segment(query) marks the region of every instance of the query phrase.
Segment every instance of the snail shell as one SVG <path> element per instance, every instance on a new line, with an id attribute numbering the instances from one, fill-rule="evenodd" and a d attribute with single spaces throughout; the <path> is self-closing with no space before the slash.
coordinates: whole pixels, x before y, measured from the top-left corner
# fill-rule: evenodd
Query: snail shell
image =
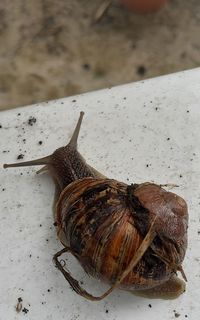
<path id="1" fill-rule="evenodd" d="M 174 194 L 165 190 L 154 184 L 146 184 L 129 186 L 116 180 L 104 179 L 85 178 L 74 182 L 64 189 L 57 204 L 57 220 L 59 229 L 64 230 L 65 238 L 65 245 L 70 247 L 74 254 L 80 262 L 85 271 L 91 275 L 112 284 L 114 284 L 118 278 L 128 266 L 131 260 L 140 246 L 155 216 L 158 216 L 157 235 L 152 244 L 147 250 L 135 268 L 128 274 L 120 285 L 122 288 L 137 289 L 144 289 L 153 287 L 169 279 L 181 264 L 183 260 L 187 243 L 186 231 L 187 227 L 187 207 L 185 201 L 181 198 Z M 167 210 L 169 219 L 164 222 Z M 172 226 L 170 220 L 175 221 Z M 163 227 L 165 222 L 166 228 Z"/>
<path id="2" fill-rule="evenodd" d="M 117 287 L 125 289 L 144 290 L 158 287 L 170 281 L 170 285 L 180 294 L 184 289 L 174 277 L 179 270 L 186 281 L 185 275 L 181 265 L 184 258 L 187 246 L 187 235 L 188 219 L 187 204 L 182 198 L 172 192 L 168 192 L 159 185 L 151 183 L 134 184 L 130 185 L 114 180 L 109 179 L 87 164 L 83 158 L 77 150 L 77 140 L 83 116 L 82 112 L 72 137 L 67 146 L 57 149 L 52 155 L 36 160 L 14 164 L 4 165 L 5 168 L 32 165 L 45 165 L 40 171 L 48 171 L 55 183 L 56 188 L 54 209 L 58 235 L 65 248 L 54 256 L 55 263 L 66 279 L 77 293 L 91 300 L 99 300 L 105 297 Z M 87 273 L 112 285 L 104 294 L 98 297 L 93 296 L 80 287 L 78 281 L 71 276 L 69 272 L 62 267 L 58 259 L 61 254 L 70 251 L 78 260 Z"/>

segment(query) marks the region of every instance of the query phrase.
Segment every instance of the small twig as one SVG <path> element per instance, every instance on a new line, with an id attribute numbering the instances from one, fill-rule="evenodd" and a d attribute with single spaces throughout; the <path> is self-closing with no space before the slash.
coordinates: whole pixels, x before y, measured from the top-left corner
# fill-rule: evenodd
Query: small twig
<path id="1" fill-rule="evenodd" d="M 176 184 L 171 184 L 173 183 L 169 184 L 160 184 L 161 189 L 162 187 L 166 187 L 170 189 L 176 188 L 180 186 Z"/>
<path id="2" fill-rule="evenodd" d="M 113 1 L 114 0 L 104 0 L 98 8 L 95 13 L 93 18 L 93 22 L 96 23 L 100 21 L 103 17 L 111 5 Z"/>
<path id="3" fill-rule="evenodd" d="M 22 298 L 20 298 L 22 297 L 18 298 L 18 302 L 16 306 L 15 307 L 17 313 L 21 312 L 22 308 Z"/>

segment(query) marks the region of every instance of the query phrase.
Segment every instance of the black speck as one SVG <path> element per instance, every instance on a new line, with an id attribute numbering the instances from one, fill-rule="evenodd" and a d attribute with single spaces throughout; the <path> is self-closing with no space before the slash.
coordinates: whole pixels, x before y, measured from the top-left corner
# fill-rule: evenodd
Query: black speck
<path id="1" fill-rule="evenodd" d="M 109 313 L 109 310 L 107 308 L 105 312 L 108 313 Z"/>
<path id="2" fill-rule="evenodd" d="M 23 308 L 22 311 L 25 315 L 26 314 L 30 311 L 26 308 Z"/>
<path id="3" fill-rule="evenodd" d="M 41 144 L 44 142 L 40 141 L 38 143 L 39 145 L 43 145 Z"/>
<path id="4" fill-rule="evenodd" d="M 186 318 L 189 316 L 186 314 L 185 317 Z"/>
<path id="5" fill-rule="evenodd" d="M 23 174 L 24 173 L 20 173 L 21 177 Z"/>
<path id="6" fill-rule="evenodd" d="M 74 103 L 77 101 L 75 99 L 71 101 Z"/>
<path id="7" fill-rule="evenodd" d="M 20 116 L 21 114 L 22 113 L 18 113 L 17 116 Z"/>
<path id="8" fill-rule="evenodd" d="M 175 314 L 174 314 L 177 319 L 180 315 L 179 313 L 175 312 Z"/>
<path id="9" fill-rule="evenodd" d="M 2 127 L 2 125 L 0 125 L 0 130 Z"/>
<path id="10" fill-rule="evenodd" d="M 168 137 L 167 140 L 168 141 L 171 139 Z"/>
<path id="11" fill-rule="evenodd" d="M 19 296 L 18 301 L 19 303 L 23 301 L 24 300 L 20 297 Z"/>
<path id="12" fill-rule="evenodd" d="M 149 164 L 146 164 L 146 167 L 149 167 Z"/>
<path id="13" fill-rule="evenodd" d="M 187 113 L 189 113 L 189 110 L 187 110 Z"/>
<path id="14" fill-rule="evenodd" d="M 34 122 L 35 124 L 36 122 L 37 121 L 35 117 L 30 117 L 28 120 L 28 124 L 31 126 L 33 126 Z"/>
<path id="15" fill-rule="evenodd" d="M 42 224 L 40 224 L 39 227 L 42 227 Z"/>
<path id="16" fill-rule="evenodd" d="M 55 221 L 53 224 L 55 227 L 59 224 Z"/>
<path id="17" fill-rule="evenodd" d="M 149 306 L 147 307 L 152 308 L 152 305 L 150 304 L 147 305 Z"/>
<path id="18" fill-rule="evenodd" d="M 5 188 L 3 188 L 2 191 L 5 191 Z"/>
<path id="19" fill-rule="evenodd" d="M 141 76 L 144 76 L 145 75 L 147 71 L 145 66 L 141 65 L 137 67 L 137 74 Z"/>
<path id="20" fill-rule="evenodd" d="M 46 239 L 46 242 L 50 241 L 48 240 L 50 239 Z"/>
<path id="21" fill-rule="evenodd" d="M 126 100 L 128 98 L 124 97 L 123 99 Z"/>
<path id="22" fill-rule="evenodd" d="M 90 64 L 86 63 L 82 65 L 83 69 L 88 71 L 88 69 L 89 71 L 91 67 Z"/>
<path id="23" fill-rule="evenodd" d="M 198 231 L 198 235 L 200 235 L 200 231 Z"/>
<path id="24" fill-rule="evenodd" d="M 156 107 L 155 109 L 157 112 L 158 108 L 158 107 Z"/>
<path id="25" fill-rule="evenodd" d="M 180 173 L 179 177 L 182 178 L 183 177 Z"/>
<path id="26" fill-rule="evenodd" d="M 26 141 L 26 139 L 23 139 L 24 144 Z"/>
<path id="27" fill-rule="evenodd" d="M 31 259 L 32 255 L 32 254 L 30 254 L 29 256 Z"/>
<path id="28" fill-rule="evenodd" d="M 47 292 L 50 292 L 52 290 L 48 289 Z"/>
<path id="29" fill-rule="evenodd" d="M 23 154 L 19 154 L 17 157 L 17 160 L 23 159 L 24 157 L 24 155 Z"/>

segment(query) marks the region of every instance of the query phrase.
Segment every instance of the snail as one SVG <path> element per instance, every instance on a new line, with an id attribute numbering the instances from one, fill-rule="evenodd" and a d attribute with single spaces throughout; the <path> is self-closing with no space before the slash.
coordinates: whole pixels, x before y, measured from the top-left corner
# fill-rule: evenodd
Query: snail
<path id="1" fill-rule="evenodd" d="M 103 299 L 116 288 L 132 291 L 139 295 L 158 298 L 176 298 L 185 290 L 186 277 L 182 267 L 187 245 L 188 212 L 185 200 L 179 196 L 164 189 L 163 185 L 147 182 L 139 184 L 134 183 L 129 185 L 119 181 L 108 178 L 86 163 L 84 159 L 77 149 L 77 141 L 84 113 L 82 111 L 71 139 L 66 146 L 56 149 L 52 155 L 30 161 L 11 164 L 4 164 L 4 168 L 39 165 L 44 165 L 38 172 L 47 171 L 51 176 L 55 184 L 54 214 L 58 237 L 63 245 L 63 249 L 54 255 L 54 261 L 56 266 L 62 273 L 73 289 L 80 295 L 90 300 L 95 301 Z M 99 296 L 94 296 L 82 288 L 77 280 L 73 278 L 67 269 L 63 267 L 58 258 L 65 252 L 71 253 L 79 261 L 86 273 L 109 284 L 109 289 L 103 294 Z M 178 270 L 185 281 L 178 278 L 177 274 Z"/>

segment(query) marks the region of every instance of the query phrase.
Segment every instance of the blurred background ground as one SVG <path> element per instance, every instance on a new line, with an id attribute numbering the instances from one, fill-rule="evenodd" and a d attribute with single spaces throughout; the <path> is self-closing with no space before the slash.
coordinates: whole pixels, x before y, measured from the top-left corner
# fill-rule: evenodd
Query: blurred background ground
<path id="1" fill-rule="evenodd" d="M 99 24 L 91 25 L 91 19 L 96 9 L 102 0 L 37 0 L 33 1 L 15 0 L 2 0 L 0 4 L 0 109 L 4 109 L 72 95 L 84 92 L 170 73 L 200 66 L 200 0 L 171 0 L 168 5 L 157 13 L 146 15 L 140 15 L 131 13 L 115 2 Z"/>

